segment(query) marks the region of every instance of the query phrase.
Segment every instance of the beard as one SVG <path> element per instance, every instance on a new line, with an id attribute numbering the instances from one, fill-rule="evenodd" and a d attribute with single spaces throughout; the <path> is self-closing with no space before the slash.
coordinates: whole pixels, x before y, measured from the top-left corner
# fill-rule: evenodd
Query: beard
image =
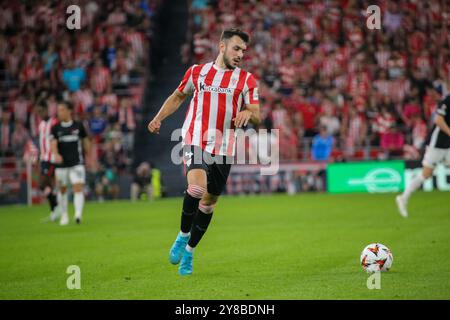
<path id="1" fill-rule="evenodd" d="M 230 62 L 230 61 L 226 55 L 224 53 L 223 59 L 225 66 L 229 69 L 235 69 L 235 68 Z"/>

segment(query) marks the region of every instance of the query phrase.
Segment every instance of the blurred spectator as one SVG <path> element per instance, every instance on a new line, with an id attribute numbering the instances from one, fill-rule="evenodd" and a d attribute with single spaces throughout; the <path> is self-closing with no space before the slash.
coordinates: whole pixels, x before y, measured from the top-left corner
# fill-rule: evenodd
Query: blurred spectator
<path id="1" fill-rule="evenodd" d="M 105 66 L 111 69 L 116 59 L 117 54 L 116 43 L 116 36 L 113 34 L 109 34 L 107 38 L 107 46 L 103 51 L 103 59 Z"/>
<path id="2" fill-rule="evenodd" d="M 153 34 L 152 18 L 153 12 L 161 2 L 148 0 L 113 2 L 106 0 L 79 2 L 83 14 L 81 31 L 73 32 L 65 28 L 65 16 L 60 14 L 65 8 L 63 3 L 49 1 L 33 2 L 1 3 L 0 8 L 0 85 L 1 118 L 0 123 L 0 154 L 21 156 L 22 146 L 29 138 L 37 139 L 37 125 L 40 119 L 34 108 L 41 100 L 46 102 L 50 116 L 55 116 L 58 100 L 71 100 L 75 107 L 74 118 L 83 121 L 95 139 L 90 152 L 86 159 L 89 169 L 89 175 L 94 178 L 90 186 L 94 195 L 96 188 L 98 197 L 115 198 L 118 193 L 118 177 L 130 168 L 134 132 L 138 118 L 140 100 L 145 76 L 148 71 L 147 52 L 149 41 Z M 131 107 L 125 107 L 121 114 L 119 108 L 118 94 L 129 96 Z M 113 79 L 121 86 L 112 86 Z"/>
<path id="3" fill-rule="evenodd" d="M 94 103 L 94 96 L 91 89 L 90 89 L 86 83 L 83 83 L 80 90 L 76 91 L 73 96 L 73 101 L 76 106 L 76 110 L 81 113 L 83 113 L 92 111 L 92 106 Z M 95 101 L 99 106 L 102 104 L 98 101 Z"/>
<path id="4" fill-rule="evenodd" d="M 102 203 L 105 199 L 118 199 L 120 191 L 118 181 L 118 176 L 115 168 L 106 168 L 106 169 L 99 171 L 96 178 L 95 187 L 95 191 L 98 201 Z"/>
<path id="5" fill-rule="evenodd" d="M 131 201 L 135 201 L 140 198 L 141 194 L 144 193 L 150 201 L 152 198 L 152 189 L 151 180 L 152 180 L 150 164 L 146 162 L 142 162 L 136 169 L 133 181 L 131 185 Z"/>
<path id="6" fill-rule="evenodd" d="M 111 75 L 109 69 L 103 65 L 103 61 L 98 57 L 95 61 L 95 65 L 91 72 L 90 79 L 90 86 L 93 92 L 97 95 L 99 95 L 109 90 L 112 84 Z"/>
<path id="7" fill-rule="evenodd" d="M 79 67 L 75 66 L 74 62 L 68 62 L 67 67 L 63 70 L 62 77 L 63 81 L 66 86 L 71 92 L 75 92 L 79 90 L 81 86 L 82 82 L 86 81 L 86 73 L 84 69 Z"/>
<path id="8" fill-rule="evenodd" d="M 48 46 L 47 50 L 42 54 L 42 59 L 44 67 L 44 72 L 47 76 L 54 68 L 54 66 L 58 59 L 58 56 L 55 50 L 54 44 L 50 43 Z"/>
<path id="9" fill-rule="evenodd" d="M 334 145 L 334 139 L 327 131 L 327 127 L 320 127 L 319 133 L 313 138 L 312 143 L 312 159 L 316 161 L 329 161 Z"/>
<path id="10" fill-rule="evenodd" d="M 106 111 L 108 118 L 111 122 L 115 122 L 118 112 L 118 108 L 119 104 L 117 94 L 112 91 L 112 88 L 110 88 L 107 91 L 101 98 L 102 103 L 107 107 L 107 111 Z"/>
<path id="11" fill-rule="evenodd" d="M 28 114 L 31 110 L 31 103 L 29 99 L 26 95 L 27 94 L 20 94 L 11 102 L 12 109 L 14 112 L 14 120 L 22 123 L 25 124 L 27 120 Z"/>
<path id="12" fill-rule="evenodd" d="M 356 147 L 361 146 L 363 143 L 367 133 L 368 127 L 367 129 L 366 119 L 362 115 L 357 112 L 355 108 L 351 107 L 347 116 L 344 117 L 344 119 L 341 134 L 344 140 L 343 142 L 344 146 L 344 154 L 348 157 L 352 156 L 355 152 Z"/>
<path id="13" fill-rule="evenodd" d="M 11 150 L 12 145 L 13 125 L 11 122 L 11 112 L 7 110 L 3 109 L 2 112 L 1 116 L 0 129 L 0 144 L 1 148 L 0 148 L 3 154 Z"/>
<path id="14" fill-rule="evenodd" d="M 316 129 L 316 119 L 318 115 L 317 108 L 311 103 L 309 103 L 305 98 L 301 98 L 298 103 L 296 109 L 301 115 L 302 123 L 304 131 L 304 137 L 311 137 L 315 136 L 317 132 Z"/>
<path id="15" fill-rule="evenodd" d="M 360 27 L 365 21 L 364 12 L 368 4 L 363 1 L 329 1 L 325 2 L 280 0 L 275 3 L 270 0 L 254 1 L 218 0 L 213 2 L 205 1 L 191 2 L 191 27 L 188 31 L 189 42 L 184 45 L 185 52 L 191 52 L 191 62 L 202 63 L 213 60 L 216 53 L 215 43 L 217 36 L 224 27 L 237 25 L 252 35 L 252 43 L 244 58 L 243 67 L 253 73 L 259 81 L 260 95 L 268 106 L 260 105 L 264 122 L 273 121 L 275 128 L 284 127 L 285 119 L 293 119 L 294 129 L 300 142 L 299 147 L 309 143 L 323 124 L 336 138 L 337 143 L 348 146 L 351 156 L 373 153 L 360 152 L 367 147 L 376 148 L 380 146 L 385 123 L 390 121 L 379 116 L 383 106 L 391 110 L 398 133 L 408 136 L 413 134 L 412 119 L 418 108 L 425 116 L 428 127 L 435 107 L 433 94 L 426 89 L 431 83 L 439 81 L 443 88 L 450 88 L 450 45 L 448 40 L 447 19 L 448 4 L 443 1 L 433 1 L 431 5 L 423 1 L 379 2 L 384 32 L 370 32 Z M 350 97 L 357 114 L 350 117 L 348 103 Z M 330 100 L 335 109 L 331 112 L 325 107 Z M 343 136 L 344 131 L 355 133 L 354 137 Z M 289 128 L 283 135 L 289 138 Z M 291 139 L 292 149 L 297 141 Z"/>
<path id="16" fill-rule="evenodd" d="M 399 6 L 396 2 L 388 2 L 388 7 L 385 13 L 384 14 L 383 26 L 385 27 L 387 31 L 391 33 L 395 33 L 401 26 L 402 20 L 402 15 L 400 11 Z"/>
<path id="17" fill-rule="evenodd" d="M 103 135 L 104 132 L 107 126 L 107 122 L 101 108 L 101 106 L 95 106 L 93 109 L 93 113 L 92 117 L 88 120 L 89 125 L 89 129 L 90 131 L 94 136 L 96 138 L 99 136 Z"/>
<path id="18" fill-rule="evenodd" d="M 26 144 L 30 138 L 28 131 L 23 123 L 19 121 L 16 121 L 13 134 L 11 140 L 12 145 L 15 153 L 15 156 L 19 158 L 23 157 L 23 154 L 25 147 Z"/>
<path id="19" fill-rule="evenodd" d="M 136 119 L 139 112 L 138 106 L 134 106 L 132 100 L 127 96 L 123 96 L 120 101 L 120 107 L 118 117 L 118 121 L 121 126 L 123 136 L 124 150 L 128 151 L 132 150 L 134 142 L 134 131 L 136 127 L 137 119 Z"/>
<path id="20" fill-rule="evenodd" d="M 407 102 L 404 106 L 403 111 L 401 115 L 402 119 L 404 122 L 408 127 L 412 127 L 414 123 L 413 122 L 416 117 L 421 115 L 421 109 L 419 103 L 417 99 L 411 99 L 411 100 Z"/>
<path id="21" fill-rule="evenodd" d="M 319 118 L 319 122 L 320 126 L 322 126 L 326 128 L 328 134 L 333 136 L 339 133 L 340 127 L 340 122 L 337 116 L 334 115 L 334 110 L 333 105 L 332 105 L 330 100 L 326 99 L 324 102 L 323 110 L 324 109 L 323 115 Z"/>
<path id="22" fill-rule="evenodd" d="M 116 72 L 115 73 L 113 78 L 113 82 L 116 83 L 123 85 L 127 85 L 129 82 L 129 73 L 133 67 L 133 62 L 130 58 L 125 55 L 125 51 L 120 49 L 117 53 L 117 57 L 111 64 L 111 69 Z"/>
<path id="23" fill-rule="evenodd" d="M 374 131 L 378 133 L 378 138 L 382 147 L 387 146 L 387 142 L 384 140 L 389 140 L 388 134 L 394 127 L 396 123 L 396 120 L 389 107 L 385 105 L 384 104 L 381 108 L 381 113 L 376 117 L 376 121 L 374 125 L 375 130 Z"/>
<path id="24" fill-rule="evenodd" d="M 109 140 L 104 143 L 102 153 L 100 157 L 100 162 L 104 167 L 109 168 L 116 167 L 122 170 L 128 163 L 125 155 L 121 145 L 113 145 L 113 141 Z"/>
<path id="25" fill-rule="evenodd" d="M 388 132 L 384 133 L 381 140 L 381 145 L 382 149 L 386 152 L 388 156 L 397 155 L 401 152 L 404 146 L 404 137 L 402 133 L 395 127 L 393 127 L 388 130 Z"/>

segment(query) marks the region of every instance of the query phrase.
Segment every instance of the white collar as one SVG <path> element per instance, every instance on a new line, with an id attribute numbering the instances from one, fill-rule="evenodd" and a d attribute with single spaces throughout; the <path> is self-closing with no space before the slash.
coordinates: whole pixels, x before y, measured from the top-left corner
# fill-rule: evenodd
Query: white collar
<path id="1" fill-rule="evenodd" d="M 61 121 L 61 126 L 65 127 L 69 127 L 73 124 L 73 120 L 69 120 L 71 121 L 65 122 Z"/>

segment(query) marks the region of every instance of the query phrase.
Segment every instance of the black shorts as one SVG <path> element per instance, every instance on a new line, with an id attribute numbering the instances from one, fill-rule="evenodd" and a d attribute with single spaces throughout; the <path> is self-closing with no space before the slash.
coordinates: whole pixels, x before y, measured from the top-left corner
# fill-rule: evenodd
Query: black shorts
<path id="1" fill-rule="evenodd" d="M 41 161 L 40 164 L 40 171 L 41 175 L 46 176 L 51 178 L 54 176 L 55 170 L 55 166 L 51 162 L 45 161 Z"/>
<path id="2" fill-rule="evenodd" d="M 201 149 L 200 147 L 196 146 L 185 145 L 183 148 L 183 160 L 185 167 L 185 175 L 192 169 L 204 169 L 207 175 L 207 190 L 210 194 L 219 196 L 223 191 L 226 185 L 229 174 L 230 173 L 232 157 L 230 157 L 219 155 L 214 155 Z"/>

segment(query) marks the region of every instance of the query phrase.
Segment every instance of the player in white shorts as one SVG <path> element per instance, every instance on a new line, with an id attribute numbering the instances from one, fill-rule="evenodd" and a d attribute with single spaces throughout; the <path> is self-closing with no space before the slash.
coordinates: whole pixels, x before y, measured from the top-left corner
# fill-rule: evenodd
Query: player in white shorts
<path id="1" fill-rule="evenodd" d="M 70 183 L 74 195 L 75 219 L 77 225 L 81 223 L 84 201 L 85 168 L 84 164 L 83 147 L 86 152 L 90 149 L 90 143 L 85 128 L 81 122 L 72 120 L 71 113 L 73 109 L 69 103 L 63 102 L 58 105 L 58 118 L 60 122 L 53 126 L 51 133 L 52 140 L 51 141 L 52 150 L 55 156 L 55 162 L 57 165 L 55 172 L 56 183 L 58 190 L 58 202 L 60 206 L 61 216 L 60 225 L 67 225 L 69 221 L 67 209 L 68 203 L 67 187 Z"/>
<path id="2" fill-rule="evenodd" d="M 427 145 L 424 157 L 422 162 L 423 168 L 421 173 L 415 176 L 402 194 L 396 197 L 396 201 L 399 212 L 404 218 L 408 217 L 407 204 L 412 193 L 419 189 L 423 182 L 432 176 L 434 169 L 438 163 L 444 162 L 448 166 L 450 166 L 450 95 L 447 95 L 438 105 L 436 112 L 434 123 L 435 124 L 427 139 Z"/>

